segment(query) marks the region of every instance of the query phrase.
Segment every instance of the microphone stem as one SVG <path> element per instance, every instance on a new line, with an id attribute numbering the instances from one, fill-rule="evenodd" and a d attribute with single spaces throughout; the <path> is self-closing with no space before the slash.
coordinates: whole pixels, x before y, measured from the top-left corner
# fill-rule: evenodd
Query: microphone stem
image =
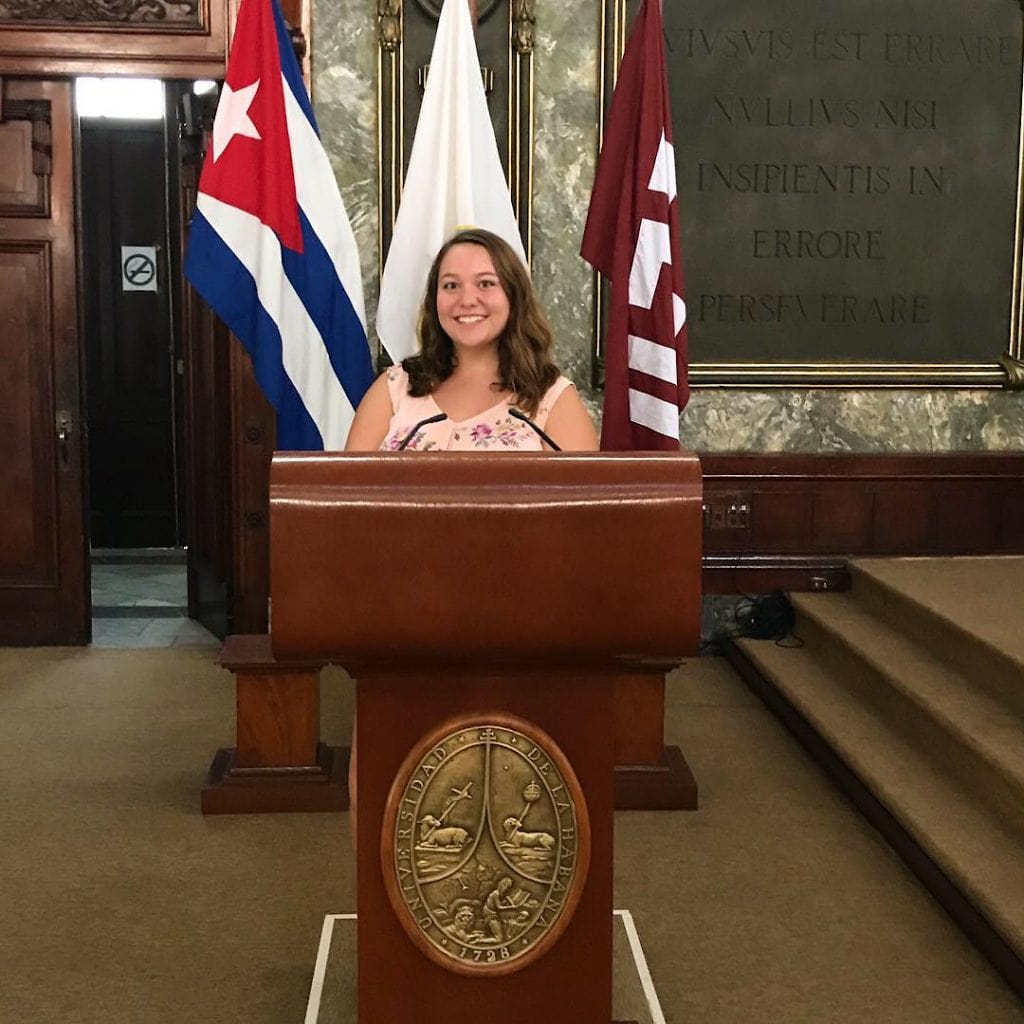
<path id="1" fill-rule="evenodd" d="M 555 443 L 549 435 L 537 424 L 523 413 L 514 408 L 510 408 L 509 412 L 512 417 L 523 422 L 527 425 L 554 451 L 558 452 L 562 451 L 561 447 Z"/>

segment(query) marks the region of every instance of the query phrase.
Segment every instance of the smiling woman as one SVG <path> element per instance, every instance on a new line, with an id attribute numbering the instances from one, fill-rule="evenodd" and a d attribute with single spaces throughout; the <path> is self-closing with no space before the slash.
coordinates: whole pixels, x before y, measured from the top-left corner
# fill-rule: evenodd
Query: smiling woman
<path id="1" fill-rule="evenodd" d="M 599 444 L 591 418 L 570 381 L 560 374 L 552 359 L 552 331 L 536 297 L 526 267 L 507 243 L 490 232 L 475 229 L 459 232 L 441 247 L 429 273 L 419 325 L 420 353 L 391 368 L 375 382 L 360 405 L 348 439 L 347 450 L 596 450 Z"/>

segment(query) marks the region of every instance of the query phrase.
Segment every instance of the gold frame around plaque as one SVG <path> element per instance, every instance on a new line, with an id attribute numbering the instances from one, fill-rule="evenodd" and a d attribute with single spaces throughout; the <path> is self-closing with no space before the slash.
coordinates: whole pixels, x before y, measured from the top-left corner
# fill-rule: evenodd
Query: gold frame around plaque
<path id="1" fill-rule="evenodd" d="M 473 977 L 499 977 L 522 970 L 546 955 L 568 928 L 588 881 L 591 847 L 591 828 L 585 796 L 568 758 L 544 730 L 519 716 L 498 712 L 465 714 L 448 720 L 423 737 L 411 750 L 396 775 L 387 797 L 381 834 L 381 866 L 388 899 L 406 935 L 428 959 L 447 970 Z"/>
<path id="2" fill-rule="evenodd" d="M 377 0 L 378 34 L 377 104 L 378 108 L 378 275 L 382 274 L 404 183 L 404 160 L 405 132 L 404 105 L 406 85 L 403 64 L 405 0 Z M 532 263 L 533 167 L 534 134 L 533 29 L 535 18 L 535 0 L 502 0 L 508 11 L 508 129 L 506 141 L 510 189 L 513 206 L 523 238 L 528 262 Z M 501 4 L 490 4 L 484 11 L 489 13 Z"/>
<path id="3" fill-rule="evenodd" d="M 690 386 L 760 389 L 803 387 L 840 388 L 939 388 L 979 387 L 1024 390 L 1024 48 L 1022 44 L 1022 94 L 1018 135 L 1018 167 L 1008 348 L 989 363 L 937 363 L 819 362 L 770 363 L 742 362 L 718 363 L 689 363 Z M 602 0 L 599 45 L 599 116 L 598 153 L 603 142 L 605 121 L 627 37 L 627 0 Z M 595 271 L 592 352 L 592 384 L 603 388 L 604 368 L 601 347 L 601 332 L 610 291 L 600 274 Z M 1017 1 L 1024 15 L 1024 0 Z"/>

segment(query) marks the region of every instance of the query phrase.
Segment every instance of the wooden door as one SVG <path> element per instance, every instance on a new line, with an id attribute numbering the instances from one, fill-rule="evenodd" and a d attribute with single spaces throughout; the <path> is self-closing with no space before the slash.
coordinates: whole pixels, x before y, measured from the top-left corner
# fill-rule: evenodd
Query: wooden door
<path id="1" fill-rule="evenodd" d="M 195 96 L 188 82 L 167 82 L 167 119 L 178 127 L 169 160 L 171 180 L 172 214 L 176 219 L 177 244 L 173 258 L 172 278 L 179 282 L 175 319 L 180 326 L 180 354 L 183 370 L 184 457 L 183 464 L 186 504 L 186 535 L 189 615 L 221 638 L 231 630 L 230 589 L 233 565 L 231 527 L 232 483 L 230 439 L 230 337 L 227 330 L 186 281 L 181 268 L 188 241 L 188 228 L 196 203 L 198 181 L 215 111 L 215 97 Z"/>
<path id="2" fill-rule="evenodd" d="M 88 642 L 90 622 L 82 478 L 82 430 L 76 293 L 71 91 L 69 82 L 5 79 L 0 94 L 0 424 L 0 501 L 0 644 L 80 644 Z"/>
<path id="3" fill-rule="evenodd" d="M 89 490 L 92 545 L 98 548 L 178 547 L 173 388 L 174 365 L 168 293 L 165 182 L 166 172 L 165 137 L 163 121 L 138 121 L 92 118 L 81 120 L 79 158 L 81 184 L 83 345 L 86 365 L 89 448 Z"/>

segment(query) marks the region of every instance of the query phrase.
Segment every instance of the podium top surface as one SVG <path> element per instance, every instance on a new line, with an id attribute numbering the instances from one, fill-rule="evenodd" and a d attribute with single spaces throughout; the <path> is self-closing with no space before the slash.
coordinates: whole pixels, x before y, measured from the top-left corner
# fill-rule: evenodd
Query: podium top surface
<path id="1" fill-rule="evenodd" d="M 276 657 L 309 657 L 340 662 L 454 660 L 672 661 L 696 650 L 700 615 L 701 482 L 698 460 L 690 453 L 285 453 L 275 456 L 271 472 L 271 634 Z"/>
<path id="2" fill-rule="evenodd" d="M 316 483 L 338 484 L 407 482 L 411 480 L 509 484 L 522 480 L 550 483 L 583 483 L 598 485 L 618 483 L 686 481 L 692 483 L 700 481 L 700 462 L 693 452 L 541 452 L 514 451 L 425 452 L 275 452 L 272 465 L 270 488 Z"/>

